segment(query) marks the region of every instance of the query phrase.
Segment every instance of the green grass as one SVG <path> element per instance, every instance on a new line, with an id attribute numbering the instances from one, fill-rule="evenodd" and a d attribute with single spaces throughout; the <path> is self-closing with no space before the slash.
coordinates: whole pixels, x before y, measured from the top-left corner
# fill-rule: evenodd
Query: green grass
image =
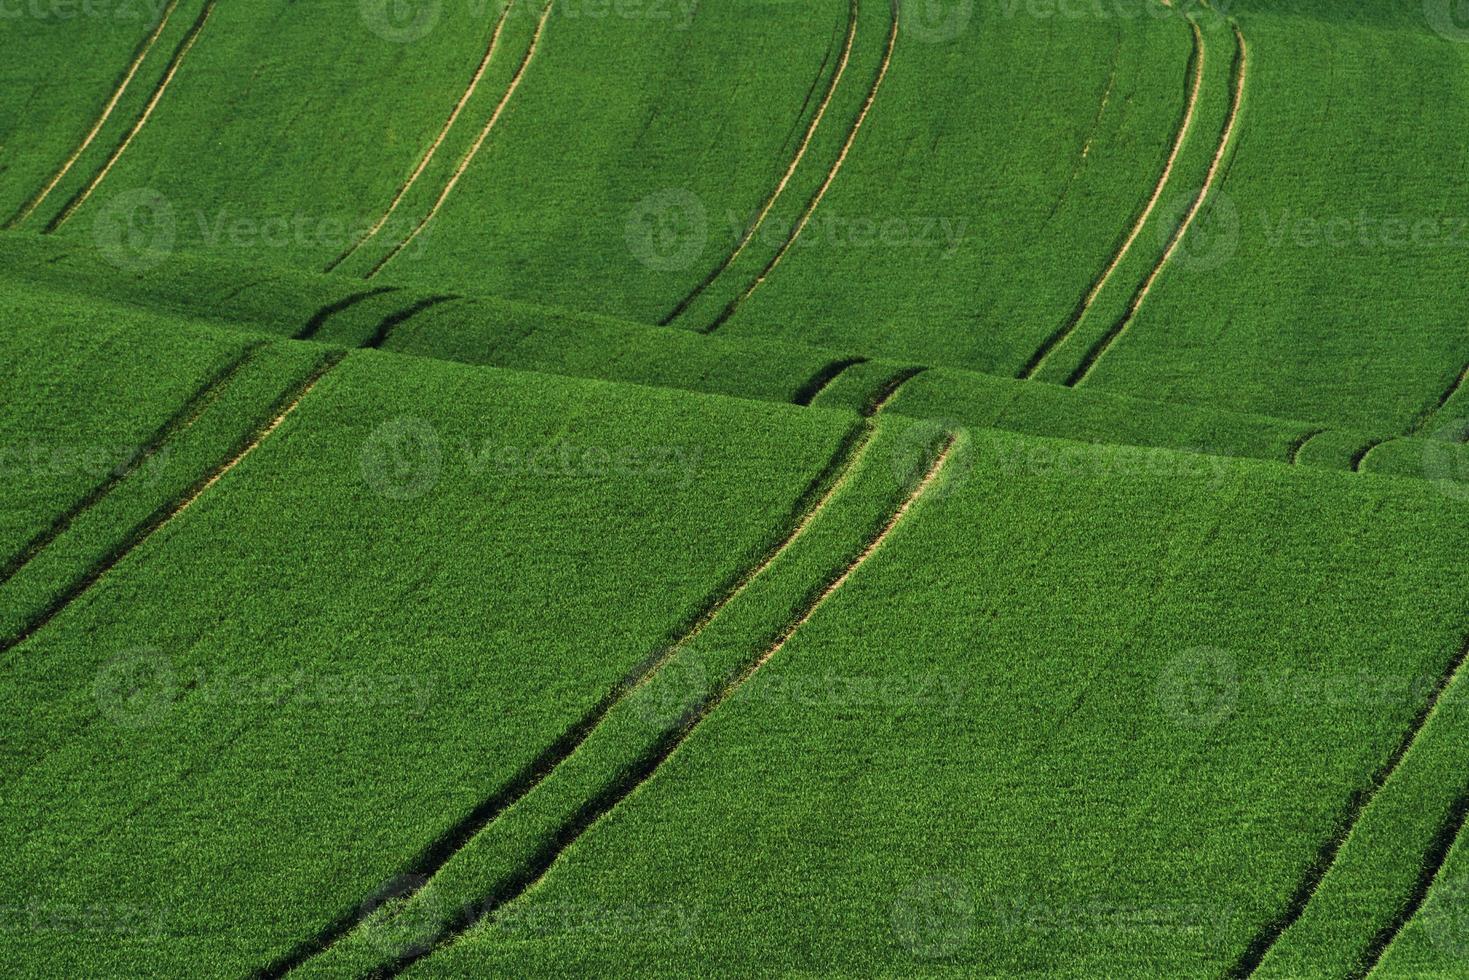
<path id="1" fill-rule="evenodd" d="M 0 799 L 0 939 L 16 976 L 278 977 L 604 975 L 1442 977 L 1463 973 L 1465 563 L 1469 473 L 1464 121 L 1469 25 L 1441 0 L 1052 3 L 1048 0 L 617 0 L 28 1 L 0 15 Z"/>

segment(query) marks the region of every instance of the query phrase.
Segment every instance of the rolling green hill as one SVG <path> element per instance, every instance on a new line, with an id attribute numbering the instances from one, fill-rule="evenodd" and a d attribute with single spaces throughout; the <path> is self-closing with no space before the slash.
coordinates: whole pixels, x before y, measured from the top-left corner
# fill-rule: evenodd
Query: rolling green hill
<path id="1" fill-rule="evenodd" d="M 1463 973 L 1469 594 L 1469 215 L 1464 215 L 1469 23 L 1449 0 L 737 0 L 26 0 L 0 16 L 0 698 L 8 724 L 0 738 L 0 943 L 9 972 L 22 977 L 800 976 L 1452 977 Z"/>

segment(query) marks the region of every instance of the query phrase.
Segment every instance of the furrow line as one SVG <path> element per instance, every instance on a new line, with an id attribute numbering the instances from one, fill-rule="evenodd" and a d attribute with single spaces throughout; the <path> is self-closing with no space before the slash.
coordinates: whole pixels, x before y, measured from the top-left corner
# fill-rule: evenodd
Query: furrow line
<path id="1" fill-rule="evenodd" d="M 216 7 L 217 0 L 209 0 L 175 53 L 164 75 L 145 107 L 143 112 L 99 172 L 88 184 L 44 229 L 48 234 L 56 231 L 86 202 L 111 171 L 147 123 L 171 85 L 181 65 L 198 39 Z"/>
<path id="2" fill-rule="evenodd" d="M 891 0 L 891 28 L 883 58 L 863 105 L 837 157 L 822 184 L 809 202 L 797 224 L 780 248 L 751 285 L 738 297 L 729 303 L 714 321 L 700 332 L 712 333 L 725 323 L 734 313 L 768 278 L 781 263 L 799 238 L 842 169 L 875 103 L 889 70 L 899 34 L 900 14 L 900 0 Z"/>
<path id="3" fill-rule="evenodd" d="M 375 276 L 417 239 L 442 208 L 492 132 L 521 83 L 527 70 L 537 54 L 542 36 L 555 0 L 548 0 L 541 14 L 528 49 L 497 106 L 474 143 L 462 159 L 430 210 L 407 237 L 391 250 L 365 277 L 369 279 Z"/>
<path id="4" fill-rule="evenodd" d="M 1248 68 L 1248 50 L 1246 40 L 1237 25 L 1232 25 L 1236 43 L 1230 108 L 1217 149 L 1198 194 L 1175 231 L 1163 256 L 1133 298 L 1125 314 L 1088 354 L 1065 384 L 1071 388 L 1085 381 L 1097 364 L 1129 327 L 1157 281 L 1181 245 L 1188 231 L 1214 189 L 1217 178 L 1232 144 L 1242 104 Z"/>
<path id="5" fill-rule="evenodd" d="M 655 776 L 658 770 L 676 753 L 700 725 L 769 662 L 836 592 L 878 551 L 910 511 L 940 476 L 957 439 L 952 433 L 945 438 L 926 473 L 855 558 L 849 561 L 837 578 L 825 586 L 764 651 L 710 697 L 683 724 L 657 742 L 643 758 L 616 777 L 599 795 L 588 801 L 516 875 L 498 884 L 487 900 L 457 911 L 433 940 L 411 950 L 372 976 L 393 978 L 460 936 L 479 922 L 491 918 L 535 887 L 550 873 L 563 855 L 603 818 Z"/>
<path id="6" fill-rule="evenodd" d="M 294 336 L 295 340 L 310 340 L 316 336 L 333 317 L 372 298 L 397 291 L 399 287 L 388 286 L 376 288 L 356 293 L 321 308 Z"/>
<path id="7" fill-rule="evenodd" d="M 155 456 L 164 444 L 177 433 L 191 426 L 218 398 L 224 389 L 266 341 L 254 341 L 228 363 L 206 379 L 181 407 L 159 426 L 125 464 L 114 469 L 105 480 L 76 502 L 48 528 L 37 535 L 0 570 L 0 587 L 5 584 L 70 528 L 76 520 L 105 498 L 110 492 Z"/>
<path id="8" fill-rule="evenodd" d="M 868 362 L 868 358 L 860 356 L 838 359 L 825 365 L 799 389 L 792 400 L 795 405 L 810 406 L 818 396 L 849 368 Z"/>
<path id="9" fill-rule="evenodd" d="M 1416 420 L 1407 434 L 1411 436 L 1420 434 L 1427 426 L 1443 409 L 1448 403 L 1464 386 L 1469 380 L 1469 361 L 1464 366 L 1454 382 L 1442 393 L 1435 406 Z"/>
<path id="10" fill-rule="evenodd" d="M 1402 930 L 1417 914 L 1426 900 L 1450 853 L 1460 837 L 1469 814 L 1469 790 L 1465 790 L 1451 804 L 1440 827 L 1425 854 L 1418 878 L 1406 902 L 1395 917 L 1374 936 L 1357 967 L 1349 975 L 1350 980 L 1362 980 L 1371 974 Z"/>
<path id="11" fill-rule="evenodd" d="M 1188 80 L 1186 101 L 1169 154 L 1153 190 L 1123 241 L 1108 265 L 1096 279 L 1063 325 L 1041 345 L 1017 375 L 1020 380 L 1032 379 L 1053 351 L 1069 339 L 1138 240 L 1161 199 L 1194 122 L 1205 68 L 1205 49 L 1202 32 L 1198 24 L 1190 19 L 1193 43 L 1185 75 Z"/>
<path id="12" fill-rule="evenodd" d="M 673 657 L 701 634 L 739 596 L 796 542 L 841 489 L 864 457 L 874 429 L 869 421 L 854 426 L 795 505 L 788 528 L 754 565 L 740 572 L 688 622 L 675 631 L 582 717 L 524 768 L 426 847 L 394 881 L 418 882 L 417 887 L 395 890 L 393 897 L 401 900 L 411 898 L 458 852 L 508 809 L 522 801 L 576 753 L 608 715 L 618 705 L 653 678 Z M 326 951 L 365 920 L 376 903 L 367 901 L 340 915 L 318 933 L 254 975 L 261 980 L 277 980 Z"/>
<path id="13" fill-rule="evenodd" d="M 1284 933 L 1302 916 L 1323 880 L 1334 864 L 1340 849 L 1350 837 L 1365 810 L 1395 772 L 1435 713 L 1444 693 L 1455 684 L 1469 655 L 1469 637 L 1467 637 L 1389 756 L 1372 775 L 1366 788 L 1353 790 L 1341 818 L 1333 832 L 1322 844 L 1281 914 L 1261 928 L 1226 976 L 1246 979 L 1254 973 Z"/>
<path id="14" fill-rule="evenodd" d="M 441 130 L 431 144 L 410 176 L 400 187 L 382 216 L 344 252 L 325 267 L 325 272 L 330 273 L 353 255 L 369 240 L 376 236 L 388 222 L 431 163 L 465 108 L 476 92 L 494 58 L 508 13 L 515 0 L 508 0 L 502 7 L 485 54 L 461 97 L 454 107 Z"/>
<path id="15" fill-rule="evenodd" d="M 42 629 L 139 547 L 144 544 L 193 504 L 198 498 L 238 465 L 278 428 L 327 373 L 345 357 L 345 352 L 334 352 L 326 357 L 321 366 L 291 395 L 277 405 L 274 416 L 226 461 L 207 474 L 183 497 L 158 509 L 123 541 L 52 602 L 17 634 L 0 641 L 0 654 L 7 653 Z"/>
<path id="16" fill-rule="evenodd" d="M 376 329 L 374 335 L 366 340 L 361 346 L 368 349 L 379 349 L 398 327 L 426 311 L 441 304 L 458 300 L 463 297 L 451 294 L 443 294 L 429 297 L 419 301 L 383 319 Z"/>
<path id="17" fill-rule="evenodd" d="M 58 171 L 53 175 L 49 182 L 6 223 L 5 228 L 14 228 L 24 221 L 39 207 L 66 176 L 100 133 L 168 24 L 180 0 L 171 0 L 153 31 L 140 46 L 133 60 L 91 129 Z"/>
<path id="18" fill-rule="evenodd" d="M 1323 428 L 1315 428 L 1304 433 L 1292 443 L 1287 452 L 1287 464 L 1292 465 L 1298 465 L 1300 456 L 1306 445 L 1327 430 Z"/>
<path id="19" fill-rule="evenodd" d="M 851 0 L 849 8 L 849 24 L 839 62 L 826 91 L 789 165 L 773 191 L 763 204 L 753 222 L 749 224 L 736 247 L 720 266 L 711 273 L 668 314 L 660 321 L 660 325 L 670 325 L 715 281 L 734 264 L 750 243 L 788 185 L 805 156 L 816 133 L 834 97 L 847 68 L 854 45 L 859 17 L 859 0 Z"/>

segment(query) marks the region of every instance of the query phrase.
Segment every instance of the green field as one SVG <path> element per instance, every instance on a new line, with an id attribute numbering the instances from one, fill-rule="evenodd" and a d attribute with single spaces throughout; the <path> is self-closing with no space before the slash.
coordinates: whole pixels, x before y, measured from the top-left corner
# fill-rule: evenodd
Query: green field
<path id="1" fill-rule="evenodd" d="M 1450 978 L 1469 975 L 1469 209 L 1469 10 L 1445 0 L 269 0 L 24 0 L 0 13 L 0 706 L 0 945 L 8 975 L 35 977 L 937 976 Z"/>

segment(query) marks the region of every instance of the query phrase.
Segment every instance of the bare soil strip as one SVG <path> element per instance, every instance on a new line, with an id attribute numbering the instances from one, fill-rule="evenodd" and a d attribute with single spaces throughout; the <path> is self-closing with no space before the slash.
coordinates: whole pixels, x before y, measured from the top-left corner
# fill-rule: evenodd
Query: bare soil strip
<path id="1" fill-rule="evenodd" d="M 1062 327 L 1046 340 L 1016 376 L 1022 380 L 1032 379 L 1053 351 L 1070 337 L 1136 243 L 1162 197 L 1194 121 L 1205 67 L 1205 48 L 1201 30 L 1196 22 L 1189 20 L 1193 38 L 1193 46 L 1190 57 L 1188 92 L 1184 109 L 1168 157 L 1151 194 L 1109 264 L 1097 278 Z"/>
<path id="2" fill-rule="evenodd" d="M 513 4 L 512 0 L 503 5 L 493 30 L 486 52 L 466 89 L 448 117 L 441 130 L 431 144 L 410 176 L 400 187 L 385 212 L 353 245 L 326 266 L 325 272 L 330 273 L 359 250 L 366 242 L 376 236 L 388 222 L 399 206 L 429 166 L 465 108 L 476 92 L 495 55 L 509 10 Z"/>
<path id="3" fill-rule="evenodd" d="M 1174 233 L 1164 254 L 1132 300 L 1125 315 L 1091 352 L 1067 382 L 1067 386 L 1073 387 L 1083 382 L 1115 342 L 1125 333 L 1156 282 L 1181 245 L 1188 231 L 1212 192 L 1219 173 L 1232 143 L 1239 117 L 1248 69 L 1248 50 L 1246 41 L 1237 25 L 1232 25 L 1237 47 L 1230 108 L 1220 140 L 1201 189 Z"/>
<path id="4" fill-rule="evenodd" d="M 1445 692 L 1456 683 L 1469 656 L 1469 637 L 1467 637 L 1390 755 L 1372 775 L 1367 787 L 1352 791 L 1341 819 L 1322 845 L 1281 915 L 1264 925 L 1226 976 L 1245 979 L 1255 972 L 1279 939 L 1303 914 L 1323 880 L 1334 864 L 1340 849 L 1350 837 L 1365 810 L 1395 772 L 1425 727 L 1430 723 Z"/>
<path id="5" fill-rule="evenodd" d="M 111 171 L 139 133 L 146 125 L 170 86 L 182 63 L 198 39 L 214 10 L 218 0 L 209 0 L 175 53 L 164 75 L 138 119 L 98 173 L 88 184 L 45 229 L 48 234 L 60 228 L 78 208 L 86 202 Z"/>
<path id="6" fill-rule="evenodd" d="M 856 557 L 849 561 L 837 578 L 829 583 L 761 654 L 711 696 L 688 719 L 656 743 L 643 758 L 614 777 L 605 789 L 576 812 L 511 879 L 497 883 L 487 899 L 457 911 L 432 939 L 407 952 L 376 975 L 393 978 L 457 938 L 480 921 L 494 916 L 546 878 L 561 856 L 615 808 L 650 780 L 704 721 L 777 654 L 826 601 L 851 579 L 855 572 L 878 551 L 915 504 L 937 480 L 952 451 L 957 437 L 948 434 L 924 476 Z"/>
<path id="7" fill-rule="evenodd" d="M 674 310 L 660 321 L 660 325 L 669 325 L 685 312 L 697 297 L 734 264 L 752 240 L 789 183 L 805 156 L 817 130 L 829 107 L 848 66 L 855 40 L 859 14 L 859 0 L 851 0 L 847 34 L 838 64 L 822 100 L 813 116 L 793 158 L 773 191 L 763 204 L 754 221 L 749 224 L 736 247 L 723 263 L 681 301 Z"/>
<path id="8" fill-rule="evenodd" d="M 5 228 L 13 228 L 26 220 L 43 202 L 68 173 L 96 138 L 111 116 L 114 110 L 167 26 L 180 0 L 171 0 L 154 29 L 141 45 L 134 58 L 92 127 L 78 146 L 45 186 L 14 216 L 6 223 Z"/>
<path id="9" fill-rule="evenodd" d="M 552 2 L 547 2 L 538 21 L 530 46 L 501 99 L 473 145 L 462 159 L 430 210 L 409 235 L 389 252 L 365 277 L 370 279 L 375 276 L 414 241 L 437 215 L 473 161 L 495 127 L 522 81 L 526 71 L 537 53 L 540 41 L 552 9 Z"/>
<path id="10" fill-rule="evenodd" d="M 797 224 L 781 247 L 752 284 L 737 298 L 730 303 L 712 323 L 700 332 L 710 333 L 722 326 L 733 314 L 768 278 L 780 264 L 799 238 L 840 172 L 877 98 L 889 70 L 898 38 L 900 18 L 899 0 L 892 0 L 891 27 L 883 59 L 862 107 L 836 159 L 822 184 L 808 204 Z"/>

